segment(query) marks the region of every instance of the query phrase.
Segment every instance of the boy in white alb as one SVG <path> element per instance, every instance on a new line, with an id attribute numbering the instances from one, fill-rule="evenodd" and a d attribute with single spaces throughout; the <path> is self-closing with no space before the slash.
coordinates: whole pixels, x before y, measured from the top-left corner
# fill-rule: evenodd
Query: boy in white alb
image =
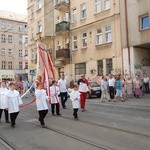
<path id="1" fill-rule="evenodd" d="M 56 81 L 52 81 L 52 86 L 50 88 L 50 93 L 51 107 L 52 115 L 55 115 L 55 106 L 56 108 L 56 115 L 58 116 L 62 115 L 60 114 L 59 103 L 60 103 L 59 100 L 58 95 L 60 94 L 59 87 L 57 85 Z"/>
<path id="2" fill-rule="evenodd" d="M 19 113 L 19 106 L 23 104 L 23 103 L 20 96 L 18 91 L 15 90 L 15 85 L 14 83 L 10 83 L 9 86 L 9 90 L 7 94 L 6 95 L 6 105 L 8 106 L 6 106 L 8 109 L 8 111 L 10 115 L 11 124 L 12 128 L 14 128 L 16 124 L 16 122 L 15 122 L 17 117 Z"/>
<path id="3" fill-rule="evenodd" d="M 73 90 L 70 94 L 70 98 L 72 102 L 73 111 L 73 115 L 75 119 L 78 119 L 78 113 L 77 115 L 78 110 L 80 107 L 80 92 L 78 90 L 78 86 L 77 85 L 73 85 Z"/>
<path id="4" fill-rule="evenodd" d="M 39 116 L 39 120 L 42 128 L 46 127 L 45 126 L 44 118 L 45 118 L 48 112 L 48 107 L 47 103 L 48 97 L 45 90 L 43 89 L 42 88 L 42 83 L 38 82 L 40 83 L 37 83 L 37 88 L 35 92 L 36 100 L 37 112 L 38 110 Z"/>
<path id="5" fill-rule="evenodd" d="M 9 90 L 6 88 L 6 82 L 4 81 L 1 82 L 0 95 L 0 121 L 1 123 L 1 119 L 2 113 L 4 110 L 6 123 L 10 123 L 9 118 L 8 111 L 9 110 L 5 108 L 7 107 L 6 104 L 6 95 Z"/>

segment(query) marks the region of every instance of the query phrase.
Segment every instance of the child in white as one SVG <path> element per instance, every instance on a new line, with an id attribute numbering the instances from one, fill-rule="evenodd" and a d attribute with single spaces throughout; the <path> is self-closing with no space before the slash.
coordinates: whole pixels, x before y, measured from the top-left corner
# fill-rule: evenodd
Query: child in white
<path id="1" fill-rule="evenodd" d="M 78 113 L 77 115 L 78 110 L 80 107 L 80 92 L 78 91 L 78 87 L 79 86 L 75 85 L 73 86 L 73 90 L 70 94 L 70 98 L 72 102 L 73 111 L 73 115 L 75 119 L 78 119 Z"/>
<path id="2" fill-rule="evenodd" d="M 23 103 L 20 96 L 18 91 L 15 90 L 15 85 L 14 83 L 10 83 L 9 86 L 10 89 L 9 90 L 7 94 L 6 95 L 6 99 L 8 111 L 10 115 L 11 125 L 14 129 L 16 123 L 15 122 L 16 119 L 19 113 L 19 106 L 23 104 Z"/>
<path id="3" fill-rule="evenodd" d="M 59 87 L 57 85 L 56 81 L 52 81 L 52 86 L 50 88 L 50 93 L 51 107 L 52 115 L 55 115 L 55 106 L 56 108 L 56 112 L 57 116 L 60 115 L 61 115 L 60 112 L 59 106 L 60 104 L 58 96 L 60 94 Z"/>
<path id="4" fill-rule="evenodd" d="M 37 88 L 35 92 L 36 100 L 37 112 L 38 110 L 39 116 L 39 120 L 41 124 L 41 127 L 44 128 L 45 126 L 45 124 L 44 119 L 48 112 L 48 107 L 47 103 L 48 97 L 45 90 L 43 89 L 42 88 L 42 83 L 38 82 L 40 83 L 37 83 Z"/>

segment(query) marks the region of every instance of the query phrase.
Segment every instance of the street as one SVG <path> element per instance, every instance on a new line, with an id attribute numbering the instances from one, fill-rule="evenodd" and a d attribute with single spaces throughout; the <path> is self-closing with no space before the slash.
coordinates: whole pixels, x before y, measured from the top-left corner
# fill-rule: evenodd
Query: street
<path id="1" fill-rule="evenodd" d="M 0 149 L 3 150 L 11 149 L 8 145 L 8 148 L 1 140 L 7 141 L 7 142 L 13 149 L 24 150 L 64 150 L 62 149 L 71 150 L 99 150 L 97 149 L 104 150 L 150 150 L 150 98 L 150 94 L 148 95 L 144 95 L 142 99 L 136 99 L 134 98 L 125 102 L 110 102 L 100 103 L 100 99 L 95 98 L 87 100 L 86 105 L 86 110 L 88 111 L 82 112 L 79 109 L 79 120 L 74 120 L 72 116 L 72 108 L 70 100 L 68 98 L 67 105 L 67 109 L 61 109 L 62 116 L 52 116 L 50 110 L 45 120 L 47 128 L 41 128 L 38 121 L 38 112 L 37 114 L 35 103 L 28 106 L 20 109 L 20 113 L 17 119 L 17 124 L 16 128 L 12 129 L 9 124 L 4 123 L 4 115 L 0 127 Z M 24 98 L 22 102 L 26 103 L 32 100 L 34 98 L 30 95 L 28 95 L 28 99 Z"/>

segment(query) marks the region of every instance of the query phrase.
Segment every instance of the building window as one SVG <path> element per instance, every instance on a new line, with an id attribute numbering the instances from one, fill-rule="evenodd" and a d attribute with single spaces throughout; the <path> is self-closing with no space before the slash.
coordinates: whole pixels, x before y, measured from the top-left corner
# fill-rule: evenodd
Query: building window
<path id="1" fill-rule="evenodd" d="M 8 43 L 12 43 L 12 35 L 8 35 Z"/>
<path id="2" fill-rule="evenodd" d="M 28 50 L 25 50 L 25 56 L 28 56 Z"/>
<path id="3" fill-rule="evenodd" d="M 82 45 L 83 49 L 85 47 L 87 47 L 87 33 L 83 33 L 82 36 Z"/>
<path id="4" fill-rule="evenodd" d="M 112 41 L 112 32 L 110 24 L 109 26 L 106 26 L 105 29 L 105 39 L 106 43 L 108 43 Z"/>
<path id="5" fill-rule="evenodd" d="M 64 41 L 65 45 L 65 49 L 69 49 L 69 38 L 65 38 Z"/>
<path id="6" fill-rule="evenodd" d="M 81 6 L 81 19 L 85 19 L 86 17 L 86 6 L 87 5 L 83 4 Z"/>
<path id="7" fill-rule="evenodd" d="M 1 65 L 2 69 L 6 69 L 6 61 L 2 61 L 2 67 Z"/>
<path id="8" fill-rule="evenodd" d="M 4 48 L 2 48 L 1 53 L 1 55 L 6 55 L 6 52 Z"/>
<path id="9" fill-rule="evenodd" d="M 22 62 L 19 62 L 19 69 L 22 70 L 23 66 L 22 67 Z"/>
<path id="10" fill-rule="evenodd" d="M 78 48 L 77 43 L 77 36 L 73 36 L 72 38 L 73 44 L 72 42 L 73 48 L 73 49 L 77 49 Z"/>
<path id="11" fill-rule="evenodd" d="M 25 42 L 27 45 L 28 41 L 28 37 L 25 37 Z"/>
<path id="12" fill-rule="evenodd" d="M 77 12 L 76 8 L 73 8 L 72 11 L 72 22 L 76 22 L 77 20 Z"/>
<path id="13" fill-rule="evenodd" d="M 8 23 L 8 29 L 11 30 L 12 28 L 12 24 L 10 23 Z"/>
<path id="14" fill-rule="evenodd" d="M 60 18 L 61 17 L 57 16 L 57 23 L 60 23 Z"/>
<path id="15" fill-rule="evenodd" d="M 140 25 L 141 25 L 140 29 L 142 30 L 149 29 L 150 27 L 150 19 L 148 15 L 145 15 L 141 17 L 140 20 Z"/>
<path id="16" fill-rule="evenodd" d="M 5 43 L 6 41 L 5 34 L 1 34 L 1 42 Z"/>
<path id="17" fill-rule="evenodd" d="M 8 69 L 13 69 L 12 62 L 8 62 Z"/>
<path id="18" fill-rule="evenodd" d="M 96 45 L 98 45 L 102 44 L 102 31 L 100 27 L 98 30 L 97 28 L 96 37 Z"/>
<path id="19" fill-rule="evenodd" d="M 19 25 L 19 32 L 23 32 L 23 30 L 24 26 L 23 25 Z"/>
<path id="20" fill-rule="evenodd" d="M 12 49 L 8 49 L 8 56 L 12 56 L 13 54 Z"/>
<path id="21" fill-rule="evenodd" d="M 103 60 L 98 60 L 98 76 L 102 76 L 103 74 Z"/>
<path id="22" fill-rule="evenodd" d="M 25 62 L 25 69 L 28 69 L 28 62 Z"/>
<path id="23" fill-rule="evenodd" d="M 39 21 L 38 22 L 38 33 L 41 32 L 42 32 L 42 24 L 41 20 Z"/>
<path id="24" fill-rule="evenodd" d="M 75 64 L 75 75 L 87 74 L 86 73 L 86 63 L 77 63 L 79 64 Z"/>
<path id="25" fill-rule="evenodd" d="M 41 0 L 37 0 L 37 9 L 41 9 L 42 5 L 42 1 Z"/>
<path id="26" fill-rule="evenodd" d="M 104 10 L 110 9 L 110 0 L 104 0 Z"/>
<path id="27" fill-rule="evenodd" d="M 112 59 L 106 59 L 106 74 L 110 74 L 113 69 Z"/>
<path id="28" fill-rule="evenodd" d="M 22 35 L 19 35 L 19 44 L 22 44 Z"/>
<path id="29" fill-rule="evenodd" d="M 60 50 L 61 48 L 60 42 L 58 40 L 57 42 L 57 50 Z"/>
<path id="30" fill-rule="evenodd" d="M 22 50 L 19 50 L 19 57 L 22 57 Z"/>
<path id="31" fill-rule="evenodd" d="M 32 27 L 31 32 L 31 39 L 35 38 L 34 37 L 34 29 Z"/>
<path id="32" fill-rule="evenodd" d="M 30 12 L 31 13 L 30 16 L 30 20 L 34 19 L 34 12 L 33 7 Z"/>
<path id="33" fill-rule="evenodd" d="M 65 12 L 64 15 L 64 21 L 68 21 L 69 17 L 69 13 L 67 12 Z"/>
<path id="34" fill-rule="evenodd" d="M 5 29 L 6 25 L 4 21 L 3 20 L 1 27 L 3 29 Z"/>
<path id="35" fill-rule="evenodd" d="M 101 12 L 101 5 L 100 1 L 102 0 L 95 0 L 95 13 L 97 13 Z"/>

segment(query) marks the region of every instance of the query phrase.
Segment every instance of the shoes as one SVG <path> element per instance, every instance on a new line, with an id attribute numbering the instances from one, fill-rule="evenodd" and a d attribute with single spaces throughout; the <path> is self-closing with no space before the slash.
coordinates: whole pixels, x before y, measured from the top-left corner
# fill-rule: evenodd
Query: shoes
<path id="1" fill-rule="evenodd" d="M 80 111 L 84 112 L 87 110 L 83 109 Z"/>
<path id="2" fill-rule="evenodd" d="M 6 121 L 6 123 L 12 123 L 10 121 Z"/>
<path id="3" fill-rule="evenodd" d="M 12 128 L 15 128 L 15 125 L 11 125 Z"/>
<path id="4" fill-rule="evenodd" d="M 53 114 L 51 115 L 55 116 L 57 115 Z"/>
<path id="5" fill-rule="evenodd" d="M 45 125 L 41 125 L 41 128 L 46 128 L 46 126 Z"/>
<path id="6" fill-rule="evenodd" d="M 61 116 L 61 114 L 57 114 L 57 116 Z"/>

